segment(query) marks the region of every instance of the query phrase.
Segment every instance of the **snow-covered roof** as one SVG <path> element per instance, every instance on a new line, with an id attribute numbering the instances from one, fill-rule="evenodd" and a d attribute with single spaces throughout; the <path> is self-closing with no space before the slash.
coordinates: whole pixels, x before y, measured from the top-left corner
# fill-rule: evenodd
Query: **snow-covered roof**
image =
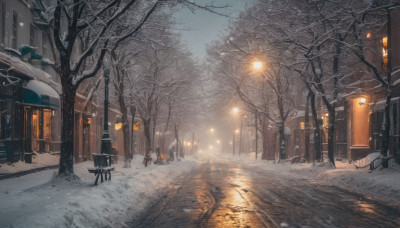
<path id="1" fill-rule="evenodd" d="M 386 99 L 382 99 L 384 100 L 381 100 L 375 103 L 372 108 L 372 112 L 374 112 L 379 111 L 384 109 L 386 104 Z M 391 104 L 392 104 L 400 100 L 400 97 L 396 97 L 391 99 Z"/>
<path id="2" fill-rule="evenodd" d="M 10 67 L 12 71 L 19 73 L 48 84 L 49 85 L 53 88 L 60 94 L 62 93 L 62 89 L 61 85 L 52 80 L 52 79 L 51 75 L 39 69 L 34 67 L 28 63 L 26 63 L 19 59 L 15 57 L 12 57 L 4 53 L 0 52 L 0 62 Z"/>

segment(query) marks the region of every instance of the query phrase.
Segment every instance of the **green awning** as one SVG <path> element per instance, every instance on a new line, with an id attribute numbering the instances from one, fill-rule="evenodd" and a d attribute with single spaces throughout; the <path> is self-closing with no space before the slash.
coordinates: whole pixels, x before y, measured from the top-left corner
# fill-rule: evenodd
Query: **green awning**
<path id="1" fill-rule="evenodd" d="M 27 84 L 23 89 L 23 104 L 28 105 L 44 107 L 45 108 L 58 109 L 60 104 L 60 98 L 57 92 L 51 87 L 45 83 L 37 80 L 30 80 Z"/>

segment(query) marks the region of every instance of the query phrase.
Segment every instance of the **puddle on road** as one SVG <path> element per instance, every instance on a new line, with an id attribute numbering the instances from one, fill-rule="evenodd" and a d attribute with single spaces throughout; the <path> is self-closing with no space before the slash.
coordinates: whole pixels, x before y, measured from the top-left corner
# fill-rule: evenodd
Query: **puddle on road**
<path id="1" fill-rule="evenodd" d="M 184 208 L 183 211 L 189 213 L 194 209 L 187 208 Z"/>
<path id="2" fill-rule="evenodd" d="M 357 204 L 357 205 L 362 212 L 369 213 L 375 213 L 375 209 L 374 206 L 363 201 L 359 201 L 355 203 Z"/>

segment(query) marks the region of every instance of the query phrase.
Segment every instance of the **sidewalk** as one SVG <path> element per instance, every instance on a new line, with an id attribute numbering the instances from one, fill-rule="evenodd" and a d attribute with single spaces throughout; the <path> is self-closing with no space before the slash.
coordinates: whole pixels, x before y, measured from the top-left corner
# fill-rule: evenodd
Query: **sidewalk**
<path id="1" fill-rule="evenodd" d="M 39 154 L 33 156 L 32 163 L 30 164 L 21 161 L 14 163 L 8 163 L 0 164 L 0 181 L 5 179 L 18 177 L 32 173 L 33 173 L 48 169 L 53 169 L 58 168 L 59 160 L 59 155 L 54 153 L 54 155 L 47 153 Z"/>
<path id="2" fill-rule="evenodd" d="M 56 178 L 57 169 L 45 170 L 16 178 L 12 178 L 0 181 L 0 227 L 125 227 L 123 222 L 130 218 L 141 210 L 167 188 L 174 188 L 170 185 L 175 179 L 191 170 L 197 163 L 195 159 L 188 157 L 179 162 L 172 162 L 167 165 L 151 165 L 146 168 L 142 166 L 143 156 L 135 155 L 132 161 L 132 168 L 122 168 L 123 162 L 115 163 L 116 169 L 112 174 L 112 181 L 106 181 L 94 187 L 94 176 L 86 170 L 93 167 L 93 161 L 82 162 L 74 165 L 74 173 L 79 176 L 81 180 L 71 181 Z"/>

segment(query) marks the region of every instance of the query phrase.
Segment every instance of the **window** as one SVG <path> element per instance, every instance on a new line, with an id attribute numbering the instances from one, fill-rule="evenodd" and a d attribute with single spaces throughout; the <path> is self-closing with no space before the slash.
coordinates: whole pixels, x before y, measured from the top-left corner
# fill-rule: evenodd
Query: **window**
<path id="1" fill-rule="evenodd" d="M 387 36 L 382 38 L 382 47 L 383 63 L 383 68 L 386 72 L 387 71 L 388 57 L 388 46 L 387 48 L 388 42 L 388 38 Z"/>
<path id="2" fill-rule="evenodd" d="M 42 32 L 42 55 L 45 57 L 51 59 L 49 58 L 48 47 L 48 38 L 46 33 L 44 32 Z"/>
<path id="3" fill-rule="evenodd" d="M 18 23 L 17 18 L 18 20 L 17 14 L 14 10 L 13 12 L 13 16 L 12 29 L 12 48 L 17 49 L 17 45 L 18 29 Z"/>
<path id="4" fill-rule="evenodd" d="M 5 28 L 6 22 L 5 24 L 6 16 L 6 9 L 4 1 L 2 1 L 1 6 L 2 9 L 1 20 L 2 18 L 1 23 L 1 39 L 2 39 L 1 41 L 3 46 L 5 46 Z"/>
<path id="5" fill-rule="evenodd" d="M 30 46 L 35 47 L 36 45 L 36 34 L 35 27 L 32 25 L 30 25 Z"/>

